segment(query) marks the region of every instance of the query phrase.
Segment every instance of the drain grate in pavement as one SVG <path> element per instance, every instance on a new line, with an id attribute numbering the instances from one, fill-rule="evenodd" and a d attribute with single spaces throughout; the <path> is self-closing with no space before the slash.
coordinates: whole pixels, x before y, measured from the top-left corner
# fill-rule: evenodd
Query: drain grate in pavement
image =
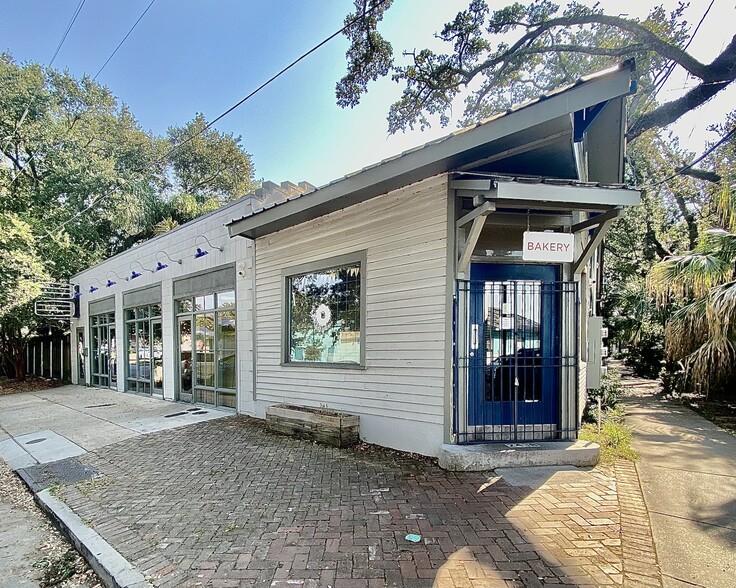
<path id="1" fill-rule="evenodd" d="M 115 406 L 115 403 L 105 403 L 107 404 L 103 404 L 87 406 L 86 405 L 85 409 L 99 408 L 106 407 Z"/>
<path id="2" fill-rule="evenodd" d="M 190 408 L 185 411 L 173 413 L 172 414 L 164 415 L 164 418 L 169 418 L 178 416 L 193 415 L 199 415 L 206 414 L 209 412 L 200 408 Z"/>
<path id="3" fill-rule="evenodd" d="M 49 463 L 37 465 L 17 470 L 19 474 L 32 489 L 35 493 L 57 484 L 63 485 L 72 484 L 98 476 L 98 472 L 92 468 L 83 464 L 76 458 L 69 458 Z"/>

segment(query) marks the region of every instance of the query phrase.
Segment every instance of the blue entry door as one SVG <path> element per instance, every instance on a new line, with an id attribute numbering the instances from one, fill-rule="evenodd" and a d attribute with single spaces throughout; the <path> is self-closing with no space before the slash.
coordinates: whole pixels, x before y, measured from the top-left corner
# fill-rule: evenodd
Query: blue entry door
<path id="1" fill-rule="evenodd" d="M 507 264 L 472 264 L 471 271 L 469 310 L 468 397 L 468 425 L 476 427 L 493 427 L 495 440 L 540 438 L 545 425 L 553 431 L 559 420 L 559 330 L 560 298 L 558 289 L 559 271 L 558 266 Z"/>

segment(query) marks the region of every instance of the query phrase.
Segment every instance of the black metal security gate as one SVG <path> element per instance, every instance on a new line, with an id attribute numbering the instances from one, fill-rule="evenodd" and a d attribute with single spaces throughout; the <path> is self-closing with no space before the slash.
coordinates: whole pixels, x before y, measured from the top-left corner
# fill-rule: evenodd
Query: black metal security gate
<path id="1" fill-rule="evenodd" d="M 567 439 L 575 436 L 577 407 L 578 363 L 578 298 L 577 283 L 545 279 L 553 275 L 542 266 L 528 266 L 517 277 L 513 271 L 514 266 L 504 266 L 499 273 L 489 266 L 483 278 L 457 282 L 454 319 L 454 369 L 453 432 L 458 443 L 513 442 Z"/>

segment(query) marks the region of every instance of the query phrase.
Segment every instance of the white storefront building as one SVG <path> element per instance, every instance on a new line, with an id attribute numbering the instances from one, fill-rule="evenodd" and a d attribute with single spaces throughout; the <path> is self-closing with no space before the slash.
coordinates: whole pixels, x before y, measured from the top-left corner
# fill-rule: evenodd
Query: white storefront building
<path id="1" fill-rule="evenodd" d="M 639 202 L 639 192 L 623 186 L 625 98 L 632 91 L 631 71 L 626 65 L 591 77 L 508 112 L 323 186 L 266 183 L 258 192 L 112 258 L 73 277 L 81 293 L 79 317 L 71 321 L 78 361 L 72 377 L 78 383 L 217 407 L 263 418 L 268 405 L 279 403 L 328 408 L 359 415 L 361 437 L 370 443 L 436 456 L 442 444 L 575 439 L 588 378 L 598 378 L 598 353 L 589 351 L 588 317 L 594 313 L 599 287 L 597 260 L 602 237 L 623 208 Z"/>

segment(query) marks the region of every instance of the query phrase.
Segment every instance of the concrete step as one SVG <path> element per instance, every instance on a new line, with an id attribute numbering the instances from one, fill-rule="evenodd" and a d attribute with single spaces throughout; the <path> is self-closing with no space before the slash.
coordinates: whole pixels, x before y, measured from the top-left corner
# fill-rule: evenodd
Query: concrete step
<path id="1" fill-rule="evenodd" d="M 498 468 L 569 465 L 579 467 L 596 465 L 601 447 L 593 442 L 577 440 L 572 441 L 479 444 L 475 445 L 463 445 L 443 444 L 440 448 L 438 459 L 439 465 L 446 470 L 455 471 L 484 471 Z"/>

